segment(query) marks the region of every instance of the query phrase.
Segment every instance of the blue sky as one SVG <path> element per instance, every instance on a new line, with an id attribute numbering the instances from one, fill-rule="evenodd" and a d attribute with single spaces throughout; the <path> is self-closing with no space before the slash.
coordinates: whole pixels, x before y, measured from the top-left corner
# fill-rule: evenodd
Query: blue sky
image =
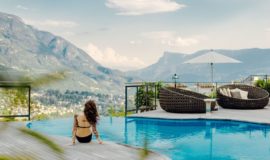
<path id="1" fill-rule="evenodd" d="M 162 56 L 164 51 L 176 52 L 189 54 L 202 49 L 235 49 L 259 47 L 260 48 L 270 48 L 270 0 L 0 0 L 0 11 L 16 15 L 20 17 L 27 23 L 32 25 L 41 30 L 46 30 L 65 38 L 84 50 L 97 61 L 105 66 L 122 70 L 142 68 L 155 62 Z"/>

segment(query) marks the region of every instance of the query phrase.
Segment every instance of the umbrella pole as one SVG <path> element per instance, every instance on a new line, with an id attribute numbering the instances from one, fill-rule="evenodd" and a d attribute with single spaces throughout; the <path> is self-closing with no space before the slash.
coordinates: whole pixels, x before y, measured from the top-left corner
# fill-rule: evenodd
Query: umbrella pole
<path id="1" fill-rule="evenodd" d="M 210 63 L 211 67 L 211 83 L 213 84 L 214 83 L 213 76 L 214 72 L 213 74 L 213 63 Z"/>
<path id="2" fill-rule="evenodd" d="M 213 73 L 214 75 L 213 68 L 213 63 L 210 63 L 211 67 L 211 87 L 212 85 L 211 90 L 211 98 L 213 98 L 214 94 L 213 96 L 214 92 L 213 94 L 214 88 L 213 83 L 214 85 Z"/>

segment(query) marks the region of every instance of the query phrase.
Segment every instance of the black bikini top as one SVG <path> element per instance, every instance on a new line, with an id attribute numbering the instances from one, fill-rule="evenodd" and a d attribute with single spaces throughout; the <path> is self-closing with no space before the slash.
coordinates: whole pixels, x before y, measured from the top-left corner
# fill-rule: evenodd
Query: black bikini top
<path id="1" fill-rule="evenodd" d="M 76 119 L 77 127 L 80 128 L 90 128 L 92 126 L 79 126 L 77 117 L 79 116 L 77 115 L 75 115 L 74 118 Z"/>
<path id="2" fill-rule="evenodd" d="M 90 128 L 92 126 L 88 126 L 84 127 L 86 126 L 81 126 L 77 125 L 78 128 Z"/>

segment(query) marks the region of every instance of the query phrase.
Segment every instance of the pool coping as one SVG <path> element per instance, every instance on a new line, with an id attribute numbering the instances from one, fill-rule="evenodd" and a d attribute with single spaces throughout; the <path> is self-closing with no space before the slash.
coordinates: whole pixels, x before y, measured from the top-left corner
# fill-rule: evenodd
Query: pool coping
<path id="1" fill-rule="evenodd" d="M 192 114 L 184 113 L 173 113 L 167 112 L 163 110 L 160 108 L 156 110 L 141 113 L 137 113 L 132 115 L 127 116 L 127 118 L 138 118 L 168 120 L 220 120 L 227 121 L 244 122 L 248 123 L 266 125 L 270 125 L 270 108 L 269 106 L 264 109 L 258 110 L 243 110 L 225 109 L 221 108 L 217 111 L 214 111 L 210 113 L 190 113 Z"/>

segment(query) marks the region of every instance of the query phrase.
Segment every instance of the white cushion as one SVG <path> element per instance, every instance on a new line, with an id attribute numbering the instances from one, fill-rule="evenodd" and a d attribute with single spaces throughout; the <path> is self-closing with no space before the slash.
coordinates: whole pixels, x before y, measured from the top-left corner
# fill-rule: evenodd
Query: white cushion
<path id="1" fill-rule="evenodd" d="M 225 89 L 227 90 L 227 95 L 230 97 L 232 97 L 231 92 L 229 88 Z"/>
<path id="2" fill-rule="evenodd" d="M 241 99 L 241 96 L 240 91 L 231 91 L 231 94 L 233 98 Z"/>
<path id="3" fill-rule="evenodd" d="M 224 95 L 227 96 L 228 96 L 227 90 L 224 88 L 222 88 L 223 92 Z"/>
<path id="4" fill-rule="evenodd" d="M 225 95 L 222 88 L 221 87 L 220 92 L 222 95 Z"/>
<path id="5" fill-rule="evenodd" d="M 240 90 L 241 98 L 244 99 L 248 99 L 248 92 L 246 91 Z"/>
<path id="6" fill-rule="evenodd" d="M 234 88 L 236 89 L 232 89 L 231 92 L 240 92 L 241 98 L 242 99 L 248 99 L 248 92 L 240 89 L 238 88 Z"/>

